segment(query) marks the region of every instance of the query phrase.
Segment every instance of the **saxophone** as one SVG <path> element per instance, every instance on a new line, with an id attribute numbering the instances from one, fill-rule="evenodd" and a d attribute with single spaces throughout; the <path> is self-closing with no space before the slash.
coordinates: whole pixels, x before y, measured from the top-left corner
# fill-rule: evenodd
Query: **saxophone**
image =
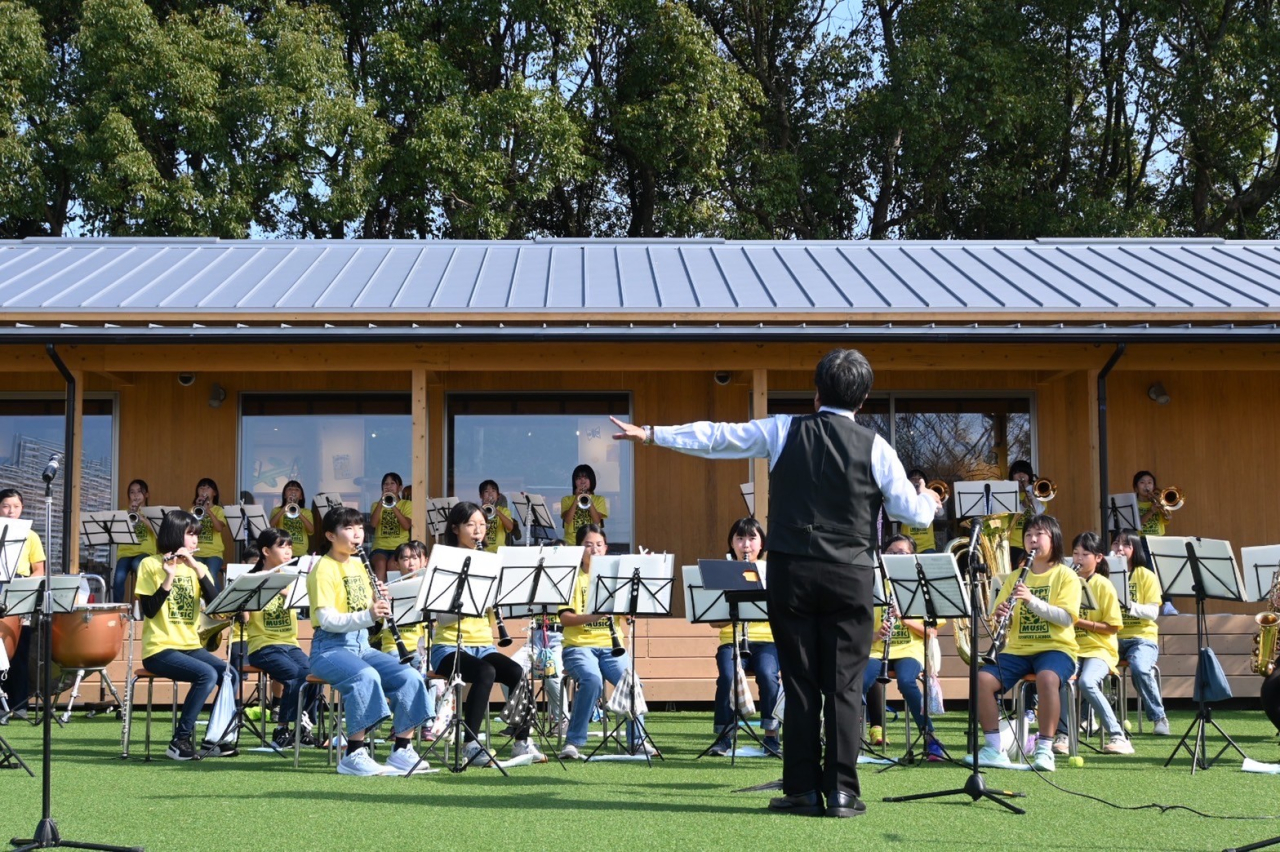
<path id="1" fill-rule="evenodd" d="M 1258 626 L 1258 632 L 1254 637 L 1250 669 L 1263 678 L 1271 675 L 1276 666 L 1277 640 L 1280 633 L 1280 581 L 1280 568 L 1273 575 L 1272 583 L 1266 599 L 1269 608 L 1255 616 L 1255 622 Z"/>

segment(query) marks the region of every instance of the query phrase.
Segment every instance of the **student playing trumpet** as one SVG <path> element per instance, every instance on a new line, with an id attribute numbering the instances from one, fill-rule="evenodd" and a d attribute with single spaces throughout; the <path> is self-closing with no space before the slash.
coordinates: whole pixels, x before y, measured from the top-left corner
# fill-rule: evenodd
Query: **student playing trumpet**
<path id="1" fill-rule="evenodd" d="M 602 530 L 609 513 L 607 503 L 604 497 L 595 494 L 597 479 L 593 468 L 587 464 L 580 464 L 574 470 L 571 477 L 573 488 L 573 495 L 562 498 L 560 504 L 564 532 L 566 541 L 577 541 L 579 529 L 588 524 L 595 525 Z"/>
<path id="2" fill-rule="evenodd" d="M 311 538 L 315 533 L 314 516 L 312 511 L 306 507 L 305 494 L 301 484 L 295 480 L 291 480 L 285 484 L 281 494 L 281 504 L 273 510 L 268 522 L 274 527 L 286 530 L 290 535 L 294 553 L 300 555 L 312 552 L 309 547 Z"/>
<path id="3" fill-rule="evenodd" d="M 481 508 L 487 520 L 487 531 L 483 549 L 491 553 L 497 553 L 498 548 L 505 545 L 515 526 L 514 520 L 505 498 L 501 495 L 497 482 L 489 478 L 479 485 L 479 494 L 481 501 Z"/>
<path id="4" fill-rule="evenodd" d="M 1167 526 L 1172 517 L 1172 512 L 1160 500 L 1155 476 L 1151 471 L 1141 470 L 1133 476 L 1133 489 L 1138 501 L 1141 533 L 1147 535 L 1165 535 Z"/>
<path id="5" fill-rule="evenodd" d="M 133 524 L 134 533 L 137 540 L 137 544 L 122 544 L 117 547 L 116 554 L 117 559 L 112 578 L 113 601 L 118 602 L 126 602 L 127 583 L 130 576 L 135 575 L 144 558 L 156 553 L 155 534 L 150 523 L 142 513 L 142 508 L 148 505 L 149 489 L 146 482 L 140 479 L 130 481 L 128 488 L 128 504 L 127 511 L 138 519 Z"/>
<path id="6" fill-rule="evenodd" d="M 196 487 L 191 513 L 197 520 L 200 525 L 198 548 L 193 555 L 206 565 L 216 590 L 221 590 L 225 548 L 223 532 L 228 529 L 225 513 L 221 505 L 218 486 L 214 480 L 206 477 L 199 480 Z"/>
<path id="7" fill-rule="evenodd" d="M 371 507 L 371 522 L 374 529 L 374 537 L 371 562 L 379 581 L 386 582 L 387 562 L 398 546 L 408 541 L 412 526 L 412 507 L 409 500 L 401 496 L 403 482 L 399 474 L 389 471 L 381 480 L 382 497 Z"/>

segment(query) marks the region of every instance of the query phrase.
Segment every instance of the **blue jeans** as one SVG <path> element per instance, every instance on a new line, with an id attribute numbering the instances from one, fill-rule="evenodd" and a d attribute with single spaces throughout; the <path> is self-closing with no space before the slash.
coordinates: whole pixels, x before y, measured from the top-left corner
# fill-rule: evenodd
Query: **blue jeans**
<path id="1" fill-rule="evenodd" d="M 1110 672 L 1110 668 L 1107 662 L 1100 658 L 1080 658 L 1076 683 L 1082 697 L 1094 711 L 1108 737 L 1123 735 L 1123 731 L 1111 706 L 1102 691 L 1102 684 Z M 1060 715 L 1057 734 L 1067 734 L 1066 712 Z M 1061 693 L 1064 704 L 1069 700 L 1069 692 L 1064 688 Z"/>
<path id="2" fill-rule="evenodd" d="M 306 678 L 310 671 L 310 662 L 305 652 L 296 646 L 278 644 L 266 646 L 248 655 L 249 664 L 262 670 L 284 685 L 280 716 L 281 724 L 286 726 L 296 721 L 297 707 L 299 692 L 306 688 L 305 709 L 315 719 L 314 707 L 320 692 L 318 684 L 306 685 Z"/>
<path id="3" fill-rule="evenodd" d="M 1158 648 L 1156 644 L 1148 640 L 1137 638 L 1120 638 L 1119 643 L 1119 658 L 1128 662 L 1133 682 L 1142 699 L 1147 717 L 1153 722 L 1165 717 L 1165 711 L 1153 670 L 1158 658 Z"/>
<path id="4" fill-rule="evenodd" d="M 565 647 L 562 651 L 566 674 L 577 681 L 578 687 L 571 711 L 566 742 L 577 747 L 586 746 L 592 713 L 603 692 L 603 684 L 605 680 L 616 686 L 628 668 L 629 657 L 625 654 L 618 657 L 611 656 L 611 648 L 577 647 Z M 628 745 L 634 747 L 639 739 L 637 726 L 628 721 Z"/>
<path id="5" fill-rule="evenodd" d="M 742 659 L 744 670 L 748 673 L 754 673 L 760 696 L 759 707 L 763 731 L 774 733 L 780 725 L 772 715 L 781 691 L 780 671 L 775 643 L 748 642 L 751 655 Z M 717 732 L 733 724 L 734 716 L 732 703 L 733 669 L 733 647 L 725 643 L 717 648 L 716 659 L 718 674 L 716 683 L 714 725 Z"/>
<path id="6" fill-rule="evenodd" d="M 393 733 L 401 733 L 419 728 L 428 716 L 426 688 L 418 671 L 402 664 L 393 656 L 371 648 L 368 643 L 366 629 L 360 629 L 345 633 L 332 633 L 318 628 L 314 634 L 310 660 L 311 672 L 334 686 L 342 697 L 348 735 L 361 734 L 389 717 L 393 717 Z"/>
<path id="7" fill-rule="evenodd" d="M 923 671 L 923 664 L 912 656 L 890 660 L 890 665 L 895 674 L 897 683 L 906 705 L 918 727 L 927 732 L 932 732 L 933 728 L 932 721 L 923 715 L 923 694 L 919 684 L 919 679 Z M 878 659 L 872 659 L 868 664 L 863 675 L 863 692 L 864 700 L 880 673 L 880 664 Z"/>
<path id="8" fill-rule="evenodd" d="M 112 583 L 113 601 L 117 603 L 126 603 L 125 598 L 128 576 L 136 573 L 142 561 L 146 558 L 147 554 L 139 554 L 131 557 L 127 556 L 118 559 L 113 572 Z"/>
<path id="9" fill-rule="evenodd" d="M 192 739 L 198 716 L 206 701 L 222 681 L 228 662 L 202 649 L 184 651 L 166 649 L 142 660 L 143 667 L 156 675 L 191 684 L 184 702 L 179 720 L 174 732 L 174 740 Z M 237 674 L 232 670 L 233 681 Z"/>

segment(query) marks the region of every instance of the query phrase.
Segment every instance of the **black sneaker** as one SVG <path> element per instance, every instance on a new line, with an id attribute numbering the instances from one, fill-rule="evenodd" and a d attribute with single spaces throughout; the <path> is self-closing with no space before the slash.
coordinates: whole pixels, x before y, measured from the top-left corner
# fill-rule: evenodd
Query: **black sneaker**
<path id="1" fill-rule="evenodd" d="M 291 748 L 294 744 L 294 736 L 288 726 L 280 726 L 274 729 L 272 737 L 272 741 L 275 746 L 280 749 L 284 749 Z"/>
<path id="2" fill-rule="evenodd" d="M 173 739 L 166 750 L 166 756 L 171 759 L 179 761 L 199 760 L 201 756 L 194 750 L 191 739 Z"/>
<path id="3" fill-rule="evenodd" d="M 227 743 L 212 743 L 208 741 L 204 741 L 201 745 L 203 758 L 211 758 L 234 757 L 239 756 L 239 751 L 233 744 Z"/>
<path id="4" fill-rule="evenodd" d="M 317 742 L 311 731 L 307 730 L 302 733 L 301 738 L 301 744 L 305 747 L 316 747 L 321 748 L 324 746 Z"/>

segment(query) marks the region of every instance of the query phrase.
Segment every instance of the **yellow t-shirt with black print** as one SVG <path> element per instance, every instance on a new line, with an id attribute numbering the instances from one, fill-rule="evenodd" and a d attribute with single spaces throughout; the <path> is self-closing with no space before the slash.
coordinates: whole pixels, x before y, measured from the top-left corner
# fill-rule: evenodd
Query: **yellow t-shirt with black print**
<path id="1" fill-rule="evenodd" d="M 383 507 L 379 523 L 374 532 L 373 548 L 377 550 L 393 551 L 401 544 L 408 542 L 410 538 L 410 531 L 402 526 L 399 519 L 396 515 L 395 510 L 399 510 L 406 518 L 412 518 L 412 504 L 410 500 L 400 499 L 394 510 Z M 380 505 L 380 501 L 371 505 L 371 512 Z"/>
<path id="2" fill-rule="evenodd" d="M 212 517 L 216 517 L 225 527 L 226 517 L 223 508 L 217 505 L 211 505 L 205 508 L 206 515 L 200 520 L 199 545 L 194 555 L 196 557 L 222 557 L 225 549 L 225 543 L 222 533 L 214 528 Z"/>
<path id="3" fill-rule="evenodd" d="M 462 640 L 461 644 L 465 647 L 485 647 L 494 645 L 493 622 L 492 618 L 472 617 L 464 617 L 458 622 L 437 627 L 435 644 L 442 646 L 456 646 L 459 627 L 462 631 Z"/>
<path id="4" fill-rule="evenodd" d="M 1005 652 L 1021 656 L 1031 656 L 1045 651 L 1056 650 L 1066 653 L 1075 658 L 1078 654 L 1074 625 L 1060 625 L 1040 618 L 1020 601 L 1016 601 L 1012 612 Z M 1074 615 L 1080 611 L 1081 588 L 1078 576 L 1066 564 L 1058 563 L 1042 574 L 1028 573 L 1024 582 L 1031 594 L 1053 606 L 1059 607 Z M 1011 575 L 1004 583 L 993 605 L 996 607 L 1011 596 L 1015 584 Z"/>
<path id="5" fill-rule="evenodd" d="M 339 562 L 329 555 L 320 559 L 308 576 L 307 584 L 311 613 L 311 621 L 314 628 L 320 628 L 319 613 L 321 609 L 329 608 L 341 614 L 357 612 L 370 609 L 374 600 L 367 572 L 359 559 L 353 556 L 345 562 Z"/>
<path id="6" fill-rule="evenodd" d="M 425 634 L 425 627 L 423 622 L 411 625 L 403 626 L 399 628 L 402 640 L 408 650 L 412 652 L 417 650 L 419 641 Z M 394 638 L 389 629 L 385 627 L 369 641 L 372 648 L 389 653 L 399 653 Z"/>
<path id="7" fill-rule="evenodd" d="M 157 615 L 143 620 L 142 655 L 144 659 L 164 650 L 190 651 L 201 648 L 197 628 L 200 609 L 200 589 L 198 572 L 184 563 L 178 562 L 169 594 Z M 166 578 L 161 556 L 150 556 L 143 560 L 139 568 L 135 594 L 142 596 L 155 594 L 162 586 Z"/>
<path id="8" fill-rule="evenodd" d="M 1098 605 L 1098 609 L 1086 609 L 1082 600 L 1079 618 L 1084 620 L 1109 624 L 1118 628 L 1122 626 L 1121 615 L 1116 591 L 1110 580 L 1099 573 L 1095 573 L 1086 581 L 1095 600 Z M 1076 627 L 1076 637 L 1079 658 L 1100 658 L 1106 661 L 1110 669 L 1115 670 L 1118 663 L 1118 643 L 1116 634 L 1104 635 Z"/>
<path id="9" fill-rule="evenodd" d="M 936 550 L 936 538 L 933 525 L 931 524 L 921 527 L 917 527 L 906 524 L 902 524 L 902 532 L 914 541 L 916 553 L 923 553 L 930 550 Z"/>
<path id="10" fill-rule="evenodd" d="M 901 619 L 896 619 L 890 638 L 889 660 L 909 658 L 917 659 L 923 666 L 925 653 L 924 637 L 910 630 Z M 877 633 L 870 652 L 870 659 L 883 658 L 884 643 L 878 636 L 879 626 L 883 623 L 885 616 L 885 607 L 874 607 L 874 622 Z M 946 621 L 939 619 L 938 626 L 944 625 Z M 891 582 L 886 591 L 892 591 Z"/>
<path id="11" fill-rule="evenodd" d="M 592 522 L 590 512 L 576 507 L 577 495 L 562 497 L 560 505 L 560 513 L 562 517 L 573 506 L 573 512 L 565 529 L 565 540 L 567 544 L 574 545 L 577 541 L 577 533 L 579 528 Z M 592 505 L 602 519 L 601 527 L 605 526 L 603 522 L 608 516 L 607 502 L 603 496 L 592 494 Z"/>
<path id="12" fill-rule="evenodd" d="M 1163 515 L 1157 510 L 1152 515 L 1146 522 L 1142 524 L 1142 534 L 1147 535 L 1165 535 L 1167 522 Z M 1152 508 L 1153 503 L 1138 501 L 1139 519 L 1140 521 Z"/>
<path id="13" fill-rule="evenodd" d="M 298 627 L 297 610 L 286 607 L 287 599 L 286 593 L 275 595 L 263 610 L 250 613 L 245 632 L 249 654 L 273 645 L 283 645 L 299 647 L 297 635 Z"/>
<path id="14" fill-rule="evenodd" d="M 282 512 L 279 518 L 279 527 L 289 533 L 292 542 L 294 555 L 301 555 L 309 553 L 309 535 L 306 530 L 303 519 L 311 523 L 314 530 L 314 516 L 312 511 L 308 509 L 299 509 L 299 518 L 289 518 Z"/>
<path id="15" fill-rule="evenodd" d="M 604 616 L 597 620 L 583 625 L 571 626 L 566 625 L 563 630 L 563 647 L 612 648 L 612 637 L 609 626 L 611 616 Z M 576 614 L 589 614 L 588 606 L 590 595 L 590 576 L 588 572 L 579 571 L 576 579 L 573 593 L 568 606 L 560 608 L 559 612 L 571 611 Z M 618 630 L 619 639 L 622 640 L 622 631 Z"/>
<path id="16" fill-rule="evenodd" d="M 487 522 L 487 530 L 482 549 L 491 553 L 496 553 L 499 547 L 504 546 L 507 540 L 507 531 L 498 516 L 502 516 L 511 521 L 512 515 L 509 509 L 501 506 L 495 506 L 495 516 Z"/>
<path id="17" fill-rule="evenodd" d="M 747 628 L 749 643 L 771 643 L 775 641 L 770 625 L 767 621 L 753 621 L 744 623 Z M 718 642 L 722 645 L 729 644 L 733 641 L 732 630 L 732 624 L 720 629 Z M 741 635 L 741 625 L 738 633 Z"/>
<path id="18" fill-rule="evenodd" d="M 138 541 L 138 544 L 122 544 L 117 546 L 116 559 L 130 558 L 140 555 L 156 555 L 156 542 L 154 533 L 148 521 L 138 511 L 138 521 L 133 526 L 133 532 Z M 131 511 L 126 508 L 126 512 Z"/>
<path id="19" fill-rule="evenodd" d="M 26 577 L 31 575 L 31 567 L 33 563 L 47 562 L 47 555 L 39 536 L 33 531 L 28 531 L 26 542 L 19 556 L 16 567 L 16 575 Z"/>
<path id="20" fill-rule="evenodd" d="M 1144 566 L 1136 566 L 1130 569 L 1129 578 L 1130 601 L 1134 603 L 1160 605 L 1162 598 L 1160 584 L 1154 572 Z M 1158 626 L 1156 620 L 1147 620 L 1126 614 L 1122 614 L 1122 626 L 1117 636 L 1121 639 L 1136 638 L 1156 642 L 1158 638 Z"/>

